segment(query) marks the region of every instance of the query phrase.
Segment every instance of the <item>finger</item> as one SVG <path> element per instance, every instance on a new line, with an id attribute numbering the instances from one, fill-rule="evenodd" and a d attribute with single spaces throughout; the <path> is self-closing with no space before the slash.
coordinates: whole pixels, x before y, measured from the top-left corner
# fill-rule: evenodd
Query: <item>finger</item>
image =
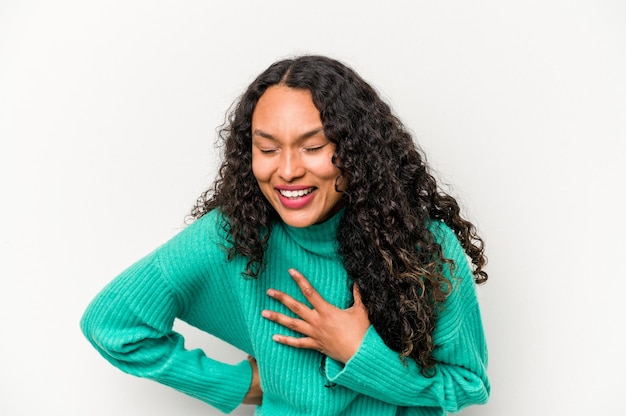
<path id="1" fill-rule="evenodd" d="M 292 297 L 282 292 L 278 291 L 274 289 L 270 289 L 267 291 L 267 295 L 280 302 L 284 305 L 295 314 L 306 321 L 309 321 L 312 317 L 312 310 L 308 307 L 302 303 L 298 301 Z"/>
<path id="2" fill-rule="evenodd" d="M 353 299 L 354 301 L 353 306 L 361 307 L 365 307 L 362 301 L 360 291 L 357 285 L 353 283 L 353 290 L 352 288 L 353 295 Z"/>
<path id="3" fill-rule="evenodd" d="M 329 304 L 315 289 L 305 277 L 300 272 L 295 269 L 289 269 L 289 273 L 294 280 L 298 285 L 305 297 L 311 304 L 315 309 L 319 309 Z"/>
<path id="4" fill-rule="evenodd" d="M 307 336 L 311 336 L 311 327 L 306 321 L 299 319 L 289 317 L 283 314 L 266 310 L 262 310 L 262 316 L 267 319 L 277 323 L 291 330 L 302 334 Z"/>
<path id="5" fill-rule="evenodd" d="M 353 292 L 354 305 L 362 304 L 362 302 L 360 292 L 357 285 L 355 284 L 353 284 L 352 292 Z"/>
<path id="6" fill-rule="evenodd" d="M 310 349 L 322 352 L 320 345 L 316 341 L 311 338 L 307 337 L 300 338 L 281 335 L 276 334 L 271 338 L 276 342 L 296 348 L 303 349 Z"/>

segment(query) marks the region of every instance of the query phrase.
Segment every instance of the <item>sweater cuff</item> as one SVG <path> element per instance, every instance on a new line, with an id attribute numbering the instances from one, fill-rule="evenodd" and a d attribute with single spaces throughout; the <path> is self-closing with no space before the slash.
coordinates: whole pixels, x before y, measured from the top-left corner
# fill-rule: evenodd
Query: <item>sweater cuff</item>
<path id="1" fill-rule="evenodd" d="M 223 381 L 219 401 L 212 403 L 212 404 L 224 413 L 230 413 L 242 403 L 250 387 L 252 380 L 252 370 L 250 364 L 246 359 L 244 361 L 232 366 L 232 374 L 230 374 L 230 379 L 233 382 Z M 242 383 L 241 380 L 248 380 L 248 383 Z"/>
<path id="2" fill-rule="evenodd" d="M 378 399 L 386 402 L 398 405 L 407 405 L 415 399 L 415 392 L 417 388 L 416 384 L 419 371 L 413 361 L 408 359 L 404 363 L 399 359 L 399 354 L 386 346 L 372 325 L 370 325 L 359 349 L 345 365 L 330 358 L 326 359 L 326 376 L 331 383 L 335 383 L 355 391 Z M 411 386 L 406 385 L 410 381 Z"/>

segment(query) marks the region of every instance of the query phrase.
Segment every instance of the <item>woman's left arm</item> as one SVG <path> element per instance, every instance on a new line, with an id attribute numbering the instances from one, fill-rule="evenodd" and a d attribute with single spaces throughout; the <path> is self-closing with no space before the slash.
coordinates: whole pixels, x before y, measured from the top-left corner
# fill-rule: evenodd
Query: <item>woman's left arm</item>
<path id="1" fill-rule="evenodd" d="M 439 318 L 435 334 L 435 349 L 433 354 L 437 362 L 433 377 L 427 377 L 422 374 L 418 365 L 411 359 L 400 360 L 398 353 L 392 350 L 386 345 L 373 327 L 369 328 L 357 353 L 345 364 L 332 360 L 326 361 L 326 375 L 330 381 L 386 402 L 401 406 L 427 406 L 444 408 L 447 412 L 455 413 L 470 405 L 486 403 L 490 392 L 490 386 L 487 376 L 487 350 L 479 310 L 474 291 L 474 285 L 471 276 L 459 281 L 446 303 L 446 308 Z"/>

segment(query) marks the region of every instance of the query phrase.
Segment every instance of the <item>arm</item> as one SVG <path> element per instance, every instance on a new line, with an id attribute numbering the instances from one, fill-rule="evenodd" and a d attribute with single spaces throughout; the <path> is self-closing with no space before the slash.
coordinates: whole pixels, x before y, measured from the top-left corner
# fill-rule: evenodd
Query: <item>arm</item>
<path id="1" fill-rule="evenodd" d="M 249 362 L 244 361 L 237 365 L 231 365 L 219 362 L 208 357 L 199 349 L 191 351 L 185 350 L 183 337 L 172 330 L 174 319 L 179 316 L 185 305 L 185 296 L 175 290 L 171 283 L 174 277 L 179 278 L 194 271 L 182 267 L 181 276 L 166 276 L 161 269 L 159 256 L 163 247 L 138 262 L 125 271 L 112 282 L 92 301 L 81 321 L 81 327 L 86 337 L 108 361 L 125 372 L 157 381 L 204 401 L 225 412 L 230 412 L 242 401 L 251 384 L 252 370 Z M 187 228 L 166 245 L 170 251 L 173 246 L 189 240 L 187 234 L 194 233 Z"/>
<path id="2" fill-rule="evenodd" d="M 446 226 L 438 225 L 434 233 L 441 243 L 445 257 L 454 260 L 453 291 L 446 302 L 444 311 L 440 315 L 434 335 L 436 344 L 434 355 L 438 362 L 435 376 L 428 378 L 423 376 L 413 360 L 400 361 L 397 353 L 386 346 L 373 327 L 369 328 L 357 353 L 344 365 L 334 360 L 327 360 L 326 373 L 330 381 L 386 402 L 402 406 L 429 406 L 440 407 L 449 412 L 457 412 L 468 405 L 486 403 L 491 389 L 486 374 L 487 354 L 484 336 L 472 275 L 464 253 L 456 237 Z"/>

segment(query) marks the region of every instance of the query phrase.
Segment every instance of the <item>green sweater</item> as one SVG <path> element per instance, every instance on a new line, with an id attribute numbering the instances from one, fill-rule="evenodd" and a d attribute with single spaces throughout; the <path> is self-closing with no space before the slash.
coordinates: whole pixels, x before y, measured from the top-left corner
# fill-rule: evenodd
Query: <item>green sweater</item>
<path id="1" fill-rule="evenodd" d="M 308 304 L 287 271 L 291 267 L 301 271 L 327 301 L 341 308 L 349 307 L 352 300 L 347 274 L 337 253 L 336 229 L 343 212 L 321 224 L 299 229 L 278 222 L 272 230 L 266 253 L 267 270 L 255 280 L 241 278 L 246 259 L 227 260 L 226 235 L 222 228 L 224 217 L 215 209 L 193 223 L 165 244 L 130 267 L 114 280 L 92 301 L 81 321 L 82 330 L 94 347 L 111 363 L 127 373 L 155 380 L 204 401 L 224 412 L 230 412 L 241 403 L 250 385 L 252 376 L 250 364 L 245 360 L 234 366 L 210 358 L 210 350 L 186 350 L 182 336 L 172 330 L 174 320 L 178 318 L 225 341 L 257 359 L 263 393 L 263 405 L 257 408 L 256 415 L 273 416 L 300 415 L 356 415 L 444 415 L 446 411 L 455 412 L 468 405 L 484 403 L 488 399 L 489 387 L 486 372 L 487 352 L 472 275 L 463 250 L 451 230 L 441 222 L 434 223 L 431 230 L 443 249 L 444 256 L 456 262 L 454 288 L 439 318 L 435 332 L 437 371 L 435 377 L 425 378 L 411 359 L 403 363 L 384 343 L 373 327 L 369 328 L 357 353 L 344 365 L 328 358 L 321 370 L 322 355 L 317 351 L 292 348 L 272 341 L 274 333 L 294 335 L 292 331 L 262 317 L 261 310 L 267 309 L 293 315 L 287 308 L 265 294 L 270 287 L 283 291 Z"/>

